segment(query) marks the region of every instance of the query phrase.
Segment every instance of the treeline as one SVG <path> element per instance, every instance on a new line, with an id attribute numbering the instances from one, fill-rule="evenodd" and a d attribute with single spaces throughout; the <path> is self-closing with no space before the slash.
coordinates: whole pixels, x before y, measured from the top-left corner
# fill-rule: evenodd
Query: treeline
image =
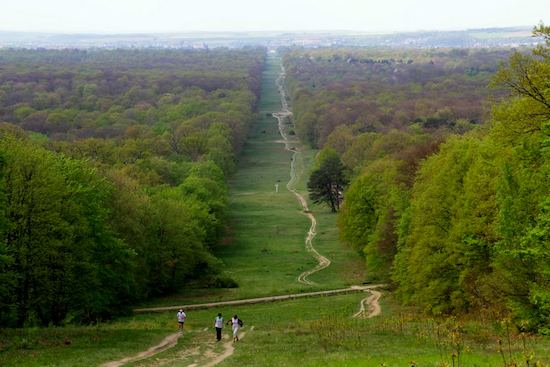
<path id="1" fill-rule="evenodd" d="M 482 311 L 494 318 L 512 316 L 520 329 L 549 333 L 550 329 L 550 91 L 550 27 L 539 26 L 535 31 L 537 36 L 543 36 L 546 42 L 530 54 L 518 53 L 511 54 L 507 66 L 490 75 L 499 100 L 485 125 L 475 127 L 482 117 L 483 97 L 492 92 L 481 83 L 457 95 L 458 103 L 473 97 L 479 99 L 474 108 L 458 119 L 435 127 L 426 124 L 428 116 L 415 113 L 397 126 L 390 120 L 370 132 L 362 132 L 359 124 L 340 123 L 324 139 L 312 140 L 338 152 L 352 179 L 344 194 L 344 202 L 339 217 L 341 235 L 344 240 L 365 254 L 368 274 L 372 280 L 392 281 L 403 301 L 435 315 Z M 301 110 L 302 94 L 295 85 L 294 109 Z M 391 101 L 384 110 L 386 115 L 395 116 L 399 109 Z M 334 93 L 334 106 L 342 106 L 341 95 Z M 427 92 L 428 80 L 419 94 L 421 101 Z M 433 95 L 434 103 L 441 103 L 447 97 Z M 409 102 L 417 102 L 417 94 L 410 93 Z M 452 98 L 449 105 L 442 104 L 441 108 L 453 110 Z M 291 71 L 293 59 L 288 58 L 286 67 Z M 347 113 L 364 114 L 366 110 L 360 110 Z M 480 51 L 462 51 L 470 55 Z M 322 129 L 324 119 L 317 120 Z M 401 100 L 400 93 L 396 92 L 396 99 Z M 452 63 L 451 52 L 447 62 Z"/>
<path id="2" fill-rule="evenodd" d="M 221 262 L 212 255 L 212 250 L 223 230 L 226 201 L 226 183 L 255 114 L 265 53 L 264 49 L 220 50 L 206 51 L 168 51 L 154 50 L 132 51 L 96 51 L 0 50 L 0 120 L 5 120 L 0 125 L 0 325 L 12 326 L 60 324 L 68 321 L 91 322 L 125 312 L 132 303 L 153 296 L 173 292 L 193 282 L 206 286 L 235 286 L 233 281 L 220 276 Z"/>

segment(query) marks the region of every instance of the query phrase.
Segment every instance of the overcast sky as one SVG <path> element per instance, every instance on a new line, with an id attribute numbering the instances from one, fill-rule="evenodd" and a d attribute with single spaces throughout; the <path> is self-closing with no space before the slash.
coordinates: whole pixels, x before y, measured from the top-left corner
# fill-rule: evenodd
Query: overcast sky
<path id="1" fill-rule="evenodd" d="M 348 30 L 374 32 L 379 31 L 404 31 L 441 29 L 441 30 L 525 25 L 532 26 L 542 21 L 550 24 L 550 0 L 267 0 L 50 0 L 0 0 L 0 30 L 24 31 L 85 32 L 115 33 L 142 32 L 221 31 L 302 30 Z"/>

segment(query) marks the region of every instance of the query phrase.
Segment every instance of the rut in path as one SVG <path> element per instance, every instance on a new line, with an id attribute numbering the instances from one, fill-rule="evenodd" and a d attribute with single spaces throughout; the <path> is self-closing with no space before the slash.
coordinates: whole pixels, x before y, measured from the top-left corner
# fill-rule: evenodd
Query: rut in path
<path id="1" fill-rule="evenodd" d="M 218 355 L 212 360 L 204 365 L 204 367 L 212 367 L 220 363 L 224 360 L 229 357 L 233 354 L 235 350 L 234 346 L 234 342 L 230 341 L 224 343 L 224 352 Z M 243 332 L 239 334 L 239 340 L 243 339 L 247 332 Z M 254 331 L 254 326 L 250 327 L 250 331 Z"/>
<path id="2" fill-rule="evenodd" d="M 297 157 L 302 154 L 299 149 L 295 147 L 291 147 L 292 142 L 285 131 L 284 123 L 286 119 L 291 119 L 292 113 L 289 109 L 285 91 L 282 82 L 285 76 L 285 71 L 282 65 L 280 74 L 276 81 L 277 87 L 281 98 L 282 110 L 272 114 L 277 119 L 279 132 L 284 141 L 285 149 L 293 153 L 290 170 L 290 179 L 286 185 L 287 189 L 294 194 L 302 207 L 304 213 L 310 220 L 311 224 L 305 240 L 305 246 L 307 251 L 319 262 L 314 268 L 303 272 L 297 278 L 298 282 L 308 285 L 313 285 L 316 283 L 308 279 L 309 276 L 326 268 L 331 265 L 331 261 L 326 257 L 320 254 L 314 247 L 312 241 L 316 234 L 316 230 L 317 222 L 314 216 L 310 211 L 306 200 L 295 188 L 295 184 L 303 173 L 303 167 L 299 174 L 296 173 L 296 163 Z"/>
<path id="3" fill-rule="evenodd" d="M 213 339 L 215 334 L 208 328 L 205 329 L 201 333 L 197 334 L 189 348 L 177 352 L 171 355 L 158 358 L 152 358 L 158 354 L 172 348 L 177 344 L 177 340 L 182 334 L 181 332 L 175 333 L 168 336 L 159 344 L 151 347 L 145 351 L 131 357 L 127 357 L 120 360 L 106 363 L 99 367 L 119 367 L 132 362 L 138 362 L 138 366 L 143 367 L 155 367 L 170 366 L 176 364 L 189 367 L 212 367 L 217 365 L 235 353 L 235 344 L 227 333 L 223 337 L 224 341 L 221 345 L 222 351 L 216 351 L 216 343 Z M 243 339 L 247 333 L 241 331 L 239 334 L 239 339 Z M 255 329 L 251 326 L 248 331 L 251 332 Z"/>

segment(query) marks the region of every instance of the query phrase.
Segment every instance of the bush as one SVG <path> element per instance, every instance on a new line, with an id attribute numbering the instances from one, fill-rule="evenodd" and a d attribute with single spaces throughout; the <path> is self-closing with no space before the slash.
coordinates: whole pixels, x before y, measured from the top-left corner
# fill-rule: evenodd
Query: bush
<path id="1" fill-rule="evenodd" d="M 238 288 L 239 286 L 236 282 L 236 281 L 229 277 L 223 276 L 218 276 L 211 278 L 206 285 L 209 288 Z"/>

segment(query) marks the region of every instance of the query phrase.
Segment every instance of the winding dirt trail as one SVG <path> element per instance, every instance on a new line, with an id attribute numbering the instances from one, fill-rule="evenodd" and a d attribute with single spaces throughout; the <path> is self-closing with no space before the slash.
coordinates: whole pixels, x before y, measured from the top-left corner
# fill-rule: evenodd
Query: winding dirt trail
<path id="1" fill-rule="evenodd" d="M 369 318 L 374 317 L 380 315 L 381 311 L 381 307 L 379 303 L 379 300 L 381 296 L 381 292 L 372 289 L 368 290 L 371 294 L 360 302 L 360 308 L 358 312 L 353 315 L 353 317 L 358 318 Z"/>
<path id="2" fill-rule="evenodd" d="M 302 272 L 298 277 L 298 282 L 308 285 L 313 285 L 316 283 L 308 279 L 309 276 L 326 268 L 331 265 L 331 261 L 326 257 L 320 254 L 314 247 L 312 241 L 316 234 L 317 221 L 309 209 L 305 198 L 296 190 L 294 185 L 303 173 L 303 165 L 300 174 L 296 174 L 296 162 L 297 158 L 301 153 L 298 147 L 292 147 L 292 143 L 297 145 L 298 141 L 291 141 L 285 130 L 285 119 L 292 119 L 292 113 L 289 108 L 283 83 L 286 73 L 284 68 L 281 64 L 281 72 L 276 81 L 276 83 L 281 100 L 282 110 L 272 115 L 277 119 L 279 131 L 285 145 L 285 149 L 293 152 L 291 163 L 290 175 L 290 179 L 286 186 L 288 190 L 294 194 L 302 206 L 304 215 L 308 216 L 311 222 L 305 241 L 306 250 L 312 254 L 317 260 L 318 264 L 312 269 Z M 371 294 L 360 302 L 360 310 L 352 317 L 361 318 L 369 318 L 377 316 L 381 313 L 381 308 L 379 302 L 381 296 L 380 292 L 369 288 L 379 287 L 377 286 L 371 287 L 363 287 L 355 286 L 350 288 L 370 292 Z"/>
<path id="3" fill-rule="evenodd" d="M 377 285 L 354 286 L 339 289 L 291 294 L 254 298 L 226 301 L 213 302 L 207 303 L 169 306 L 133 309 L 133 313 L 150 313 L 171 311 L 175 311 L 180 309 L 191 310 L 217 308 L 227 306 L 250 305 L 254 304 L 269 303 L 279 301 L 285 301 L 302 298 L 322 297 L 364 292 L 383 286 L 382 284 L 375 284 Z"/>
<path id="4" fill-rule="evenodd" d="M 322 270 L 331 265 L 331 260 L 319 253 L 313 246 L 313 239 L 316 235 L 316 230 L 317 222 L 314 216 L 309 209 L 306 199 L 296 190 L 295 185 L 303 173 L 303 166 L 299 173 L 296 172 L 296 162 L 298 157 L 302 154 L 298 147 L 298 141 L 290 139 L 285 129 L 285 119 L 292 119 L 292 113 L 289 108 L 283 84 L 284 79 L 286 74 L 283 66 L 281 66 L 281 72 L 276 81 L 277 86 L 281 100 L 282 110 L 272 114 L 277 119 L 279 132 L 285 145 L 285 149 L 293 153 L 290 169 L 290 179 L 286 185 L 287 189 L 295 195 L 303 210 L 302 213 L 310 219 L 311 224 L 305 240 L 305 249 L 319 262 L 314 268 L 303 272 L 297 278 L 298 282 L 308 285 L 313 285 L 316 283 L 308 279 L 309 276 Z"/>

